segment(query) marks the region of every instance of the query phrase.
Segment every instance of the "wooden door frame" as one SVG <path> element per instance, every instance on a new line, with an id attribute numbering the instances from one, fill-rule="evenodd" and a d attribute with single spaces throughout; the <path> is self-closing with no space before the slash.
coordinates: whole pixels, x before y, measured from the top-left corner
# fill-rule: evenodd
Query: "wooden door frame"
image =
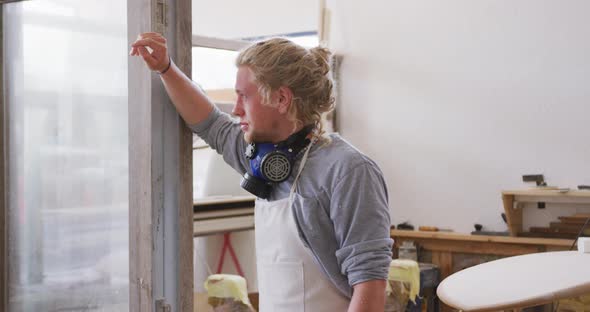
<path id="1" fill-rule="evenodd" d="M 4 46 L 3 43 L 3 5 L 0 3 L 0 146 L 1 150 L 0 155 L 0 238 L 0 311 L 7 311 L 8 306 L 7 301 L 8 292 L 7 275 L 8 270 L 7 263 L 7 229 L 6 218 L 8 206 L 6 196 L 8 186 L 6 173 L 8 164 L 6 159 L 7 151 L 7 133 L 8 128 L 5 122 L 5 111 L 4 94 L 3 90 L 4 86 L 3 51 Z"/>
<path id="2" fill-rule="evenodd" d="M 151 73 L 139 58 L 130 58 L 129 63 L 129 168 L 130 258 L 130 311 L 192 311 L 193 307 L 192 167 L 192 134 L 171 103 L 157 74 Z M 128 0 L 128 40 L 130 45 L 141 32 L 156 31 L 166 35 L 171 57 L 179 68 L 190 77 L 191 71 L 191 0 Z"/>

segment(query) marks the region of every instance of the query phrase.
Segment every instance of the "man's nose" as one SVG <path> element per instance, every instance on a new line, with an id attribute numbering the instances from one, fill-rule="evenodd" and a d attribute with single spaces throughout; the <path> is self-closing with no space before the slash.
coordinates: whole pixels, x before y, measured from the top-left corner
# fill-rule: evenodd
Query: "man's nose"
<path id="1" fill-rule="evenodd" d="M 232 115 L 240 117 L 243 116 L 244 112 L 242 108 L 242 106 L 239 100 L 238 100 L 234 106 L 231 113 L 232 113 Z"/>

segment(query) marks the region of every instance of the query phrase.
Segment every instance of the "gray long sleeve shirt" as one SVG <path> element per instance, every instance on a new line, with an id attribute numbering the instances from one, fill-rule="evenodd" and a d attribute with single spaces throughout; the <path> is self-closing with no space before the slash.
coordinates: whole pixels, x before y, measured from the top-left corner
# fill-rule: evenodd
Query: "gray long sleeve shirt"
<path id="1" fill-rule="evenodd" d="M 329 144 L 318 143 L 312 146 L 306 163 L 297 184 L 298 196 L 291 206 L 300 237 L 304 245 L 310 249 L 322 271 L 343 294 L 350 298 L 352 294 L 352 285 L 375 279 L 386 280 L 392 255 L 391 250 L 393 242 L 389 235 L 390 219 L 386 184 L 379 168 L 374 162 L 336 134 L 331 134 Z M 203 122 L 190 126 L 193 131 L 223 156 L 224 160 L 241 174 L 250 172 L 249 163 L 244 153 L 247 145 L 240 127 L 230 116 L 216 109 Z M 275 185 L 268 200 L 272 201 L 288 197 L 294 178 L 294 174 L 286 181 Z M 293 165 L 296 173 L 300 159 Z"/>

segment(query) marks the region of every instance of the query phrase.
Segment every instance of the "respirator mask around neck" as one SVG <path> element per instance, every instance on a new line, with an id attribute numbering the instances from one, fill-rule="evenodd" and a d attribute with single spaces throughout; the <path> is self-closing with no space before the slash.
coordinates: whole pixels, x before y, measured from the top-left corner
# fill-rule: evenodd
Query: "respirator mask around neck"
<path id="1" fill-rule="evenodd" d="M 250 165 L 251 173 L 245 173 L 241 183 L 241 187 L 256 196 L 263 199 L 268 199 L 272 190 L 273 185 L 279 183 L 283 182 L 289 178 L 293 170 L 293 166 L 298 155 L 311 141 L 313 125 L 308 125 L 290 136 L 284 141 L 277 143 L 249 143 L 244 154 L 249 159 Z"/>

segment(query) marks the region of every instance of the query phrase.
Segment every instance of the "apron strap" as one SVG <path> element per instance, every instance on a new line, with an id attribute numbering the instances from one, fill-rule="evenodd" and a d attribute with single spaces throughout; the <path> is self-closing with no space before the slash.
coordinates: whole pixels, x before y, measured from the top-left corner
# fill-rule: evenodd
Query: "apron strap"
<path id="1" fill-rule="evenodd" d="M 297 187 L 297 183 L 301 173 L 304 167 L 308 157 L 309 151 L 310 153 L 311 148 L 316 141 L 318 139 L 314 138 L 313 138 L 311 142 L 310 142 L 300 163 L 296 177 L 291 187 L 290 193 L 289 196 L 289 202 L 291 203 Z"/>

